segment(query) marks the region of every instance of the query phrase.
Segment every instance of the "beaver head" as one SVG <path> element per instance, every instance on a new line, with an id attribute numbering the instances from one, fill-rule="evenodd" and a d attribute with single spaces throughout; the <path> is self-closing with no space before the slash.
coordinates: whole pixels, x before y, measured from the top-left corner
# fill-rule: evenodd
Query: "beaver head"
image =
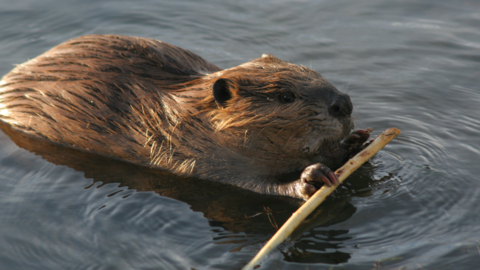
<path id="1" fill-rule="evenodd" d="M 324 158 L 324 151 L 330 151 L 332 144 L 337 144 L 348 135 L 353 127 L 351 116 L 352 106 L 349 96 L 340 92 L 317 72 L 303 66 L 294 65 L 269 55 L 263 55 L 262 57 L 242 65 L 205 76 L 202 80 L 210 84 L 210 87 L 204 86 L 212 92 L 201 102 L 199 116 L 210 121 L 216 132 L 224 135 L 225 147 L 231 148 L 256 162 L 268 164 L 269 175 L 301 169 L 310 164 L 318 162 L 327 162 Z"/>
<path id="2" fill-rule="evenodd" d="M 335 87 L 314 70 L 283 61 L 271 55 L 264 55 L 260 58 L 233 68 L 222 70 L 197 55 L 173 45 L 150 39 L 108 35 L 92 35 L 74 39 L 58 46 L 40 56 L 17 67 L 4 77 L 0 85 L 0 119 L 20 131 L 67 146 L 122 159 L 135 163 L 232 184 L 260 192 L 274 194 L 288 194 L 279 186 L 281 175 L 303 170 L 308 165 L 319 162 L 327 163 L 341 157 L 333 152 L 353 128 L 352 104 L 348 95 L 340 93 Z"/>

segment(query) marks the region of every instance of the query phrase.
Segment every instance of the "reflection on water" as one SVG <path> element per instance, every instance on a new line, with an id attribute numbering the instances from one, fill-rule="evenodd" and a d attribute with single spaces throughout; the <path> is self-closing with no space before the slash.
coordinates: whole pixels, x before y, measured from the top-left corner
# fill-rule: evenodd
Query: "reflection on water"
<path id="1" fill-rule="evenodd" d="M 286 60 L 313 68 L 352 97 L 356 128 L 372 127 L 378 132 L 389 127 L 399 127 L 403 133 L 352 176 L 302 224 L 289 241 L 268 257 L 260 269 L 328 269 L 332 267 L 351 269 L 475 269 L 479 263 L 480 223 L 477 206 L 480 202 L 479 129 L 480 90 L 478 84 L 480 65 L 479 1 L 382 1 L 378 0 L 302 1 L 173 1 L 147 0 L 139 2 L 106 1 L 12 1 L 0 0 L 0 74 L 66 40 L 83 34 L 118 34 L 156 38 L 193 51 L 222 68 L 228 68 L 269 53 Z M 298 202 L 276 197 L 268 197 L 200 180 L 180 178 L 161 172 L 24 138 L 7 132 L 12 140 L 0 132 L 0 269 L 238 269 L 251 259 L 275 230 L 273 224 L 282 224 L 297 207 Z"/>
<path id="2" fill-rule="evenodd" d="M 152 191 L 160 195 L 178 200 L 187 203 L 193 211 L 201 212 L 209 220 L 209 224 L 213 227 L 221 227 L 230 232 L 238 232 L 270 235 L 274 233 L 279 224 L 283 224 L 300 205 L 301 201 L 285 197 L 269 196 L 262 195 L 227 185 L 196 179 L 181 177 L 163 171 L 151 169 L 64 147 L 48 142 L 35 139 L 11 129 L 8 125 L 0 123 L 0 127 L 19 146 L 42 157 L 52 163 L 69 167 L 84 173 L 85 178 L 92 179 L 92 183 L 84 187 L 85 190 L 94 188 L 98 189 L 109 184 L 115 184 L 113 189 L 102 193 L 108 198 L 119 197 L 126 199 L 132 195 L 131 189 L 137 192 L 147 192 Z M 339 197 L 348 196 L 338 200 L 334 203 L 329 200 L 298 227 L 292 235 L 291 240 L 299 240 L 298 245 L 290 248 L 284 257 L 289 261 L 301 261 L 310 257 L 303 247 L 303 234 L 314 228 L 340 222 L 349 218 L 355 211 L 355 207 L 349 203 L 349 199 L 351 190 L 345 189 L 344 195 L 340 193 Z M 325 249 L 334 249 L 340 245 L 328 242 L 338 242 L 340 238 L 336 237 L 336 233 L 318 232 L 322 236 L 317 238 L 325 242 L 311 247 L 324 255 L 306 261 L 333 263 L 346 262 L 350 256 L 342 252 L 329 252 Z M 239 251 L 244 247 L 254 244 L 247 239 L 229 235 L 221 237 L 221 234 L 213 239 L 216 244 L 233 244 L 237 245 L 231 252 Z M 103 204 L 90 211 L 101 210 L 107 206 Z"/>

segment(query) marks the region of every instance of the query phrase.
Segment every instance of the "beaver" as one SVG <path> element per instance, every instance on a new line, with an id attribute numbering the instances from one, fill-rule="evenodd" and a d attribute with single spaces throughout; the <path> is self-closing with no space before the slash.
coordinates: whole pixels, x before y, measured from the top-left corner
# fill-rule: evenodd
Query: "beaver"
<path id="1" fill-rule="evenodd" d="M 268 54 L 233 68 L 223 70 L 190 51 L 153 39 L 112 35 L 89 35 L 72 39 L 31 60 L 17 66 L 0 80 L 0 120 L 17 130 L 39 139 L 47 140 L 57 144 L 164 170 L 179 174 L 231 184 L 260 193 L 307 199 L 323 184 L 330 185 L 339 183 L 337 177 L 330 169 L 360 150 L 368 138 L 369 129 L 353 131 L 352 103 L 348 95 L 340 92 L 317 72 L 306 67 L 292 64 Z"/>

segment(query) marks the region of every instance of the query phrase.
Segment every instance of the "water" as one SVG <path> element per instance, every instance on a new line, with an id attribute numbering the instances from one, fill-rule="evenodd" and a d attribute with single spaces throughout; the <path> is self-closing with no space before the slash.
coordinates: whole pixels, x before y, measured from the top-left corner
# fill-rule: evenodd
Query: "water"
<path id="1" fill-rule="evenodd" d="M 480 192 L 479 108 L 480 104 L 480 3 L 474 0 L 458 1 L 419 0 L 401 1 L 287 1 L 87 1 L 13 1 L 0 0 L 0 74 L 66 40 L 84 34 L 119 34 L 156 38 L 190 50 L 223 68 L 228 68 L 269 53 L 288 61 L 314 68 L 353 99 L 356 126 L 376 128 L 376 133 L 393 126 L 403 129 L 401 136 L 360 169 L 329 198 L 294 234 L 291 241 L 284 244 L 263 262 L 261 269 L 474 269 L 480 265 Z M 298 206 L 284 199 L 261 196 L 206 182 L 184 179 L 124 163 L 14 137 L 20 147 L 0 131 L 0 269 L 239 269 L 250 260 L 275 231 L 266 213 L 270 211 L 278 224 L 282 224 Z"/>

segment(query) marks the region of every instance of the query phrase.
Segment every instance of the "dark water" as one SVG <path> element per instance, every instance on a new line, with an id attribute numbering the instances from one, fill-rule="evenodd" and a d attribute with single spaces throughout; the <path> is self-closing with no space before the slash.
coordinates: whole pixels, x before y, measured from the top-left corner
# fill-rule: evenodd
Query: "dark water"
<path id="1" fill-rule="evenodd" d="M 269 53 L 288 61 L 313 68 L 350 95 L 355 105 L 354 114 L 357 128 L 372 127 L 378 132 L 392 126 L 402 129 L 402 135 L 357 172 L 344 184 L 295 233 L 292 240 L 275 251 L 261 264 L 264 269 L 480 269 L 480 135 L 480 4 L 477 0 L 459 1 L 422 0 L 410 1 L 115 1 L 12 1 L 0 0 L 0 74 L 66 40 L 84 34 L 119 34 L 156 38 L 190 50 L 223 68 L 228 68 Z M 274 232 L 265 209 L 269 208 L 277 223 L 282 224 L 297 207 L 294 203 L 277 198 L 261 196 L 206 182 L 183 179 L 116 161 L 17 138 L 19 147 L 4 133 L 0 132 L 0 269 L 239 269 L 249 261 Z"/>

